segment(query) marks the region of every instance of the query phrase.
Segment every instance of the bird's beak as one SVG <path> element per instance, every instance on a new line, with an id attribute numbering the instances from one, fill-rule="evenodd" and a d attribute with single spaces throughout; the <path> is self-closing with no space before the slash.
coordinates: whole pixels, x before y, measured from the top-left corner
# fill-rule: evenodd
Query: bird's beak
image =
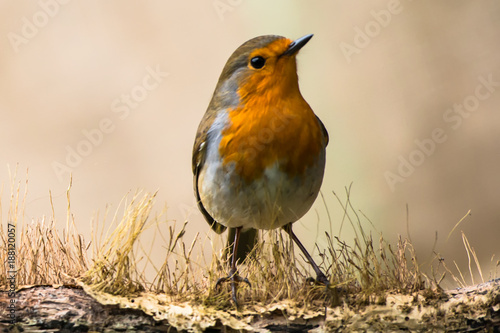
<path id="1" fill-rule="evenodd" d="M 292 55 L 298 52 L 313 36 L 313 34 L 308 34 L 310 35 L 307 35 L 297 39 L 290 44 L 288 48 L 282 55 Z"/>

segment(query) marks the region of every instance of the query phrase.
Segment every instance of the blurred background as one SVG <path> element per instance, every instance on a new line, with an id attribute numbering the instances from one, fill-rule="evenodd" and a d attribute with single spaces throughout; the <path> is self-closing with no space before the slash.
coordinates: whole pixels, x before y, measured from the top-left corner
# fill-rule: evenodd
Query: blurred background
<path id="1" fill-rule="evenodd" d="M 262 34 L 278 34 L 294 39 L 313 32 L 315 36 L 298 55 L 301 92 L 330 132 L 326 173 L 322 189 L 327 207 L 320 199 L 295 227 L 309 249 L 326 244 L 324 230 L 338 234 L 343 211 L 333 192 L 345 199 L 345 188 L 351 186 L 351 204 L 368 217 L 385 238 L 394 242 L 399 234 L 411 237 L 421 263 L 428 263 L 438 251 L 451 267 L 453 259 L 467 273 L 467 257 L 460 233 L 462 229 L 480 259 L 485 279 L 500 255 L 500 24 L 500 3 L 496 1 L 446 1 L 436 2 L 384 0 L 367 2 L 323 1 L 318 2 L 221 0 L 199 1 L 89 1 L 47 0 L 20 2 L 1 0 L 0 7 L 0 167 L 2 224 L 6 224 L 12 172 L 18 164 L 18 181 L 25 182 L 27 168 L 29 185 L 24 217 L 26 221 L 52 215 L 49 196 L 52 192 L 58 225 L 63 229 L 66 219 L 66 190 L 72 173 L 71 207 L 78 229 L 89 240 L 92 218 L 104 215 L 107 206 L 112 214 L 128 191 L 157 191 L 156 212 L 167 206 L 167 220 L 180 224 L 188 219 L 187 239 L 214 237 L 196 207 L 192 191 L 191 154 L 194 135 L 227 58 L 242 42 Z M 155 243 L 155 259 L 161 261 L 164 244 Z M 340 238 L 350 241 L 354 237 L 345 225 Z M 471 213 L 447 239 L 454 226 L 470 209 Z"/>

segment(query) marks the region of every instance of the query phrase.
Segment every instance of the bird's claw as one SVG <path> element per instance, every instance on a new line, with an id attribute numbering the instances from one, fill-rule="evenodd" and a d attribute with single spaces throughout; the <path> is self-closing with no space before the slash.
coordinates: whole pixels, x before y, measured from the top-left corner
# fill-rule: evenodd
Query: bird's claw
<path id="1" fill-rule="evenodd" d="M 232 284 L 235 284 L 240 282 L 244 282 L 247 283 L 251 288 L 251 284 L 249 280 L 238 275 L 230 275 L 230 276 L 219 278 L 216 283 L 215 288 L 218 289 L 222 282 L 223 283 L 229 281 L 231 281 Z"/>
<path id="2" fill-rule="evenodd" d="M 226 277 L 219 278 L 217 281 L 215 285 L 215 289 L 218 289 L 221 284 L 230 281 L 231 284 L 232 298 L 236 306 L 238 306 L 238 304 L 236 294 L 236 287 L 237 283 L 243 282 L 247 284 L 251 289 L 251 284 L 249 280 L 240 276 L 235 272 L 230 272 L 230 275 Z"/>
<path id="3" fill-rule="evenodd" d="M 317 275 L 316 281 L 323 284 L 328 287 L 330 284 L 330 282 L 328 278 L 325 274 L 322 273 Z"/>
<path id="4" fill-rule="evenodd" d="M 315 280 L 313 277 L 308 277 L 306 280 L 307 283 L 316 284 L 322 284 L 326 286 L 327 287 L 329 287 L 330 283 L 329 279 L 321 272 L 317 276 Z"/>

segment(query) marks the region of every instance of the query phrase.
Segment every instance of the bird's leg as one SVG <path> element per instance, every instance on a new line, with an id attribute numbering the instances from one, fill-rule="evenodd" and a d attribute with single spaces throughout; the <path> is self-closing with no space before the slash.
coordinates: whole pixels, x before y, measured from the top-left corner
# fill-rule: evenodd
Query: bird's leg
<path id="1" fill-rule="evenodd" d="M 306 249 L 297 237 L 292 230 L 292 226 L 293 225 L 289 224 L 283 227 L 283 228 L 297 245 L 303 253 L 307 260 L 311 265 L 317 276 L 316 281 L 325 284 L 327 287 L 330 283 L 329 280 L 326 276 L 320 269 L 308 252 Z"/>
<path id="2" fill-rule="evenodd" d="M 240 277 L 237 273 L 236 262 L 237 261 L 236 256 L 238 245 L 239 240 L 242 227 L 237 227 L 236 229 L 234 242 L 233 245 L 233 250 L 231 256 L 231 266 L 228 277 L 219 278 L 216 283 L 215 288 L 217 288 L 223 282 L 230 280 L 232 293 L 232 298 L 236 306 L 238 305 L 236 294 L 236 284 L 239 282 L 246 282 L 251 288 L 251 285 L 248 279 Z"/>

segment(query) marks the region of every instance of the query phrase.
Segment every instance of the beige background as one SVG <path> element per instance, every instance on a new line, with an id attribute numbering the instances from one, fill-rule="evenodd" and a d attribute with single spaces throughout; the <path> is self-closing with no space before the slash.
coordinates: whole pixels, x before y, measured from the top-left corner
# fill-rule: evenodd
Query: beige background
<path id="1" fill-rule="evenodd" d="M 322 189 L 333 221 L 332 228 L 337 234 L 342 211 L 331 191 L 344 195 L 344 188 L 352 184 L 351 199 L 356 209 L 363 211 L 388 240 L 407 233 L 406 203 L 409 207 L 410 234 L 423 264 L 432 258 L 432 248 L 437 231 L 437 249 L 451 266 L 454 259 L 466 270 L 467 262 L 459 230 L 463 230 L 479 254 L 485 273 L 489 272 L 491 254 L 500 254 L 500 112 L 500 85 L 492 86 L 488 96 L 479 78 L 500 82 L 500 4 L 496 1 L 378 1 L 372 2 L 332 1 L 251 1 L 237 0 L 193 1 L 40 1 L 0 1 L 0 178 L 2 185 L 2 223 L 6 223 L 10 184 L 7 166 L 20 165 L 18 180 L 25 181 L 25 169 L 29 168 L 29 191 L 24 218 L 28 220 L 51 214 L 48 191 L 53 193 L 59 226 L 65 225 L 65 193 L 69 178 L 68 171 L 59 178 L 53 168 L 54 162 L 66 164 L 67 147 L 77 149 L 87 139 L 82 132 L 95 130 L 103 120 L 114 130 L 102 136 L 73 167 L 72 211 L 79 229 L 88 238 L 93 214 L 115 209 L 124 195 L 139 188 L 159 192 L 155 212 L 168 205 L 167 219 L 179 222 L 189 219 L 188 240 L 198 231 L 202 240 L 213 235 L 193 204 L 190 158 L 194 135 L 227 57 L 243 42 L 261 34 L 279 34 L 293 39 L 312 32 L 316 35 L 298 56 L 301 91 L 331 133 L 326 174 Z M 323 203 L 319 199 L 311 211 L 295 226 L 309 249 L 315 241 L 324 245 L 324 230 L 330 230 Z M 391 188 L 384 175 L 388 172 L 397 173 L 401 157 L 422 162 Z M 415 140 L 427 142 L 436 128 L 447 139 L 437 144 L 429 156 L 419 153 Z M 169 74 L 148 91 L 141 87 L 149 69 Z M 454 104 L 479 102 L 452 122 L 445 120 Z M 143 99 L 126 115 L 118 99 L 132 92 Z M 470 208 L 472 212 L 447 242 L 447 234 Z M 156 243 L 155 259 L 162 260 L 162 244 Z M 346 227 L 341 236 L 348 241 L 353 237 Z M 473 99 L 478 88 L 483 100 Z"/>

